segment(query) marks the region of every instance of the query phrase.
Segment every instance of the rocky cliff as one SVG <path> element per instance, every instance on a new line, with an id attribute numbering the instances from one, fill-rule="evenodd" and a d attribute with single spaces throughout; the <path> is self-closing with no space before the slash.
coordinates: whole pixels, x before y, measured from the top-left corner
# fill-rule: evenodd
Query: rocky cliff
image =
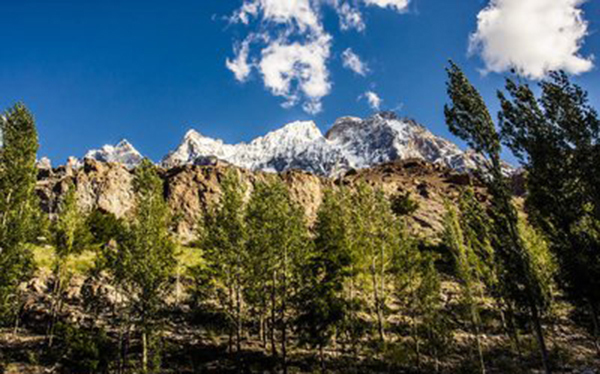
<path id="1" fill-rule="evenodd" d="M 454 197 L 459 187 L 468 183 L 471 177 L 457 173 L 442 165 L 428 163 L 418 158 L 378 165 L 374 167 L 350 171 L 334 179 L 317 176 L 304 171 L 292 170 L 277 174 L 254 171 L 217 163 L 210 165 L 185 165 L 161 170 L 165 188 L 165 197 L 178 220 L 178 233 L 184 242 L 193 239 L 197 223 L 204 212 L 218 201 L 221 193 L 221 181 L 228 168 L 237 168 L 249 194 L 257 181 L 279 177 L 289 188 L 293 199 L 305 209 L 308 223 L 314 222 L 325 189 L 342 184 L 352 187 L 362 181 L 379 188 L 389 195 L 410 193 L 413 199 L 419 202 L 419 208 L 409 222 L 411 230 L 432 239 L 440 233 L 445 199 Z M 40 167 L 38 189 L 44 209 L 50 213 L 55 213 L 61 196 L 68 187 L 68 180 L 74 181 L 81 209 L 87 211 L 97 208 L 123 218 L 132 210 L 134 202 L 132 181 L 135 170 L 131 170 L 119 163 L 106 163 L 87 158 L 81 167 L 62 166 L 54 169 Z"/>

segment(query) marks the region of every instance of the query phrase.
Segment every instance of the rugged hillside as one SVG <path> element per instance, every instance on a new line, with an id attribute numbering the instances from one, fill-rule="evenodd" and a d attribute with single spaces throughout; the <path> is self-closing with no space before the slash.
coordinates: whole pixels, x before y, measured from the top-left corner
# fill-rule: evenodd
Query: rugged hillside
<path id="1" fill-rule="evenodd" d="M 238 169 L 250 192 L 256 182 L 270 178 L 280 178 L 288 185 L 293 197 L 306 211 L 307 220 L 313 223 L 325 189 L 340 184 L 352 186 L 362 181 L 381 188 L 389 195 L 410 193 L 421 205 L 410 224 L 414 231 L 431 237 L 440 232 L 445 198 L 452 198 L 458 187 L 470 181 L 468 176 L 459 174 L 446 167 L 416 159 L 378 165 L 372 168 L 350 171 L 334 179 L 318 176 L 302 171 L 293 170 L 277 174 L 251 171 L 233 166 L 219 164 L 207 166 L 187 165 L 161 170 L 165 186 L 165 195 L 174 213 L 181 218 L 178 230 L 183 241 L 193 239 L 196 224 L 203 213 L 219 199 L 221 179 L 229 167 Z M 55 212 L 60 197 L 65 191 L 68 179 L 72 179 L 77 187 L 79 201 L 82 208 L 88 211 L 95 208 L 110 212 L 120 217 L 124 216 L 133 208 L 134 198 L 131 185 L 134 170 L 130 170 L 120 163 L 107 163 L 86 159 L 82 167 L 65 166 L 53 169 L 40 168 L 38 191 L 45 209 L 51 213 Z"/>

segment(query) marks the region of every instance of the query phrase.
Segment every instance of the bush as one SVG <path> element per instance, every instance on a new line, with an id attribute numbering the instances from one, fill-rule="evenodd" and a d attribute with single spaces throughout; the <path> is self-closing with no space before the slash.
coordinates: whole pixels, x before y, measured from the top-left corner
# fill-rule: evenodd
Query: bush
<path id="1" fill-rule="evenodd" d="M 62 323 L 56 325 L 56 335 L 57 349 L 53 352 L 58 359 L 73 373 L 108 373 L 111 362 L 114 362 L 117 356 L 117 351 L 104 330 L 99 328 L 86 329 Z"/>

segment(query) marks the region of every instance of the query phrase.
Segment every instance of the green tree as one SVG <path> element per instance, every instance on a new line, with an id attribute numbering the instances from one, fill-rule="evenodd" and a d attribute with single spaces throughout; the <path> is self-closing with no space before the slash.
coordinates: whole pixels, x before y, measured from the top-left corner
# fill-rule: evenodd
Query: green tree
<path id="1" fill-rule="evenodd" d="M 480 309 L 478 296 L 482 285 L 480 281 L 480 271 L 479 260 L 472 247 L 468 245 L 462 228 L 460 214 L 450 204 L 446 204 L 446 215 L 444 219 L 444 242 L 453 255 L 456 268 L 456 273 L 460 281 L 463 292 L 463 302 L 469 310 L 472 327 L 472 331 L 475 336 L 476 345 L 481 373 L 485 374 L 486 369 L 480 337 L 481 324 Z"/>
<path id="2" fill-rule="evenodd" d="M 538 99 L 529 86 L 512 79 L 506 80 L 506 93 L 498 92 L 501 104 L 500 123 L 504 140 L 521 162 L 526 172 L 528 193 L 526 199 L 529 220 L 543 231 L 559 264 L 561 285 L 572 302 L 590 310 L 597 344 L 598 334 L 600 299 L 600 239 L 595 228 L 600 220 L 600 119 L 595 109 L 591 106 L 586 91 L 570 82 L 565 73 L 551 73 L 549 78 L 540 83 L 541 94 Z"/>
<path id="3" fill-rule="evenodd" d="M 213 281 L 216 285 L 217 295 L 225 309 L 229 320 L 229 349 L 232 350 L 232 341 L 235 334 L 236 351 L 240 352 L 242 335 L 244 302 L 243 298 L 247 281 L 249 258 L 247 250 L 247 235 L 244 197 L 246 191 L 235 169 L 230 169 L 225 175 L 221 182 L 222 195 L 218 205 L 204 217 L 200 246 L 204 251 L 205 259 Z"/>
<path id="4" fill-rule="evenodd" d="M 391 270 L 394 257 L 401 247 L 401 241 L 403 228 L 401 223 L 392 210 L 390 202 L 380 190 L 376 190 L 365 184 L 359 184 L 350 201 L 352 222 L 351 231 L 351 244 L 352 252 L 356 261 L 359 265 L 360 271 L 364 276 L 364 286 L 371 294 L 371 307 L 377 326 L 377 333 L 381 344 L 386 342 L 386 324 L 387 304 L 389 295 L 388 288 L 395 276 Z"/>
<path id="5" fill-rule="evenodd" d="M 435 266 L 434 256 L 430 254 L 424 254 L 420 260 L 419 283 L 416 289 L 416 310 L 415 315 L 421 316 L 421 335 L 424 336 L 425 347 L 434 361 L 434 368 L 435 372 L 439 372 L 440 368 L 440 358 L 449 348 L 451 341 L 451 336 L 444 310 L 441 295 L 441 283 L 439 274 Z"/>
<path id="6" fill-rule="evenodd" d="M 291 199 L 286 186 L 279 180 L 274 180 L 267 183 L 261 182 L 257 183 L 248 204 L 247 211 L 248 245 L 250 257 L 252 261 L 252 278 L 254 285 L 259 289 L 254 293 L 260 293 L 271 296 L 269 301 L 271 326 L 270 332 L 271 350 L 273 355 L 277 355 L 275 332 L 278 326 L 280 334 L 281 349 L 284 372 L 287 372 L 288 328 L 290 317 L 289 303 L 300 288 L 301 274 L 309 249 L 310 242 L 303 212 Z M 267 300 L 261 299 L 260 304 L 266 305 Z"/>
<path id="7" fill-rule="evenodd" d="M 303 276 L 301 292 L 297 295 L 295 304 L 298 311 L 296 326 L 300 337 L 300 341 L 318 349 L 322 371 L 325 371 L 324 352 L 325 347 L 330 344 L 342 322 L 347 315 L 349 303 L 344 294 L 344 287 L 352 274 L 350 270 L 352 260 L 348 243 L 349 216 L 347 206 L 347 192 L 343 190 L 327 190 L 322 203 L 317 214 L 317 221 L 315 226 L 314 251 L 310 254 L 302 271 Z"/>
<path id="8" fill-rule="evenodd" d="M 161 327 L 160 310 L 164 303 L 165 296 L 173 289 L 170 278 L 176 265 L 176 245 L 169 230 L 170 224 L 170 213 L 163 195 L 163 184 L 153 164 L 149 160 L 145 160 L 136 168 L 133 183 L 136 199 L 136 204 L 132 220 L 121 242 L 117 243 L 117 249 L 108 265 L 117 284 L 128 297 L 130 317 L 141 331 L 142 349 L 142 357 L 141 364 L 143 372 L 158 370 L 158 358 L 157 337 Z M 149 366 L 149 354 L 152 347 L 153 364 Z"/>
<path id="9" fill-rule="evenodd" d="M 546 304 L 543 291 L 534 274 L 530 255 L 523 242 L 518 229 L 518 215 L 512 201 L 511 189 L 503 173 L 500 155 L 501 148 L 500 137 L 482 97 L 460 69 L 452 62 L 448 70 L 448 94 L 452 104 L 445 106 L 445 117 L 451 132 L 465 141 L 471 147 L 486 158 L 487 166 L 482 177 L 491 196 L 491 215 L 493 223 L 494 238 L 493 245 L 496 257 L 500 265 L 500 280 L 505 291 L 505 298 L 528 310 L 536 335 L 545 372 L 550 373 L 549 359 L 541 323 L 541 314 Z"/>
<path id="10" fill-rule="evenodd" d="M 90 241 L 90 239 L 85 220 L 85 215 L 80 211 L 77 201 L 76 186 L 70 181 L 68 188 L 59 205 L 58 216 L 51 224 L 50 230 L 51 234 L 51 242 L 53 246 L 55 254 L 54 275 L 53 300 L 51 311 L 52 318 L 49 328 L 49 344 L 51 347 L 53 338 L 56 319 L 61 312 L 63 304 L 63 295 L 65 288 L 68 284 L 71 276 L 67 267 L 67 262 L 70 256 L 80 253 Z"/>
<path id="11" fill-rule="evenodd" d="M 28 244 L 35 240 L 37 230 L 36 219 L 39 215 L 39 206 L 35 191 L 37 172 L 35 165 L 38 146 L 38 140 L 34 117 L 25 106 L 19 103 L 5 112 L 0 118 L 0 256 L 0 322 L 6 322 L 15 316 L 15 312 L 19 310 L 18 306 L 18 298 L 16 294 L 18 285 L 30 276 L 32 268 L 32 255 Z"/>

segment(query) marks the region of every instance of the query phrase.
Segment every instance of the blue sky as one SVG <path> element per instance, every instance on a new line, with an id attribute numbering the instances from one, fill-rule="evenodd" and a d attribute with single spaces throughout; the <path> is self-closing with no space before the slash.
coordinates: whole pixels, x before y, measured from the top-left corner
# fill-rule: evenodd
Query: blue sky
<path id="1" fill-rule="evenodd" d="M 157 161 L 176 146 L 190 127 L 228 142 L 247 141 L 294 120 L 313 119 L 325 132 L 340 115 L 367 116 L 373 112 L 364 94 L 370 90 L 383 100 L 380 108 L 397 110 L 400 115 L 412 117 L 429 127 L 434 133 L 453 139 L 443 122 L 443 106 L 446 101 L 444 65 L 449 58 L 461 65 L 495 111 L 495 90 L 502 86 L 505 57 L 526 76 L 537 78 L 540 72 L 533 67 L 549 63 L 580 74 L 574 79 L 588 90 L 593 104 L 600 108 L 600 76 L 593 55 L 600 56 L 600 3 L 594 0 L 582 4 L 577 0 L 517 0 L 539 5 L 533 14 L 524 14 L 516 0 L 495 0 L 503 25 L 518 25 L 509 30 L 479 26 L 477 17 L 488 4 L 487 0 L 411 0 L 406 7 L 405 0 L 359 0 L 347 2 L 362 21 L 345 31 L 340 22 L 342 0 L 297 0 L 311 6 L 288 19 L 277 18 L 266 5 L 253 13 L 241 13 L 242 0 L 194 0 L 162 1 L 0 0 L 0 108 L 22 100 L 35 114 L 40 134 L 41 155 L 49 156 L 55 164 L 63 162 L 69 155 L 82 156 L 86 150 L 127 138 L 144 154 Z M 316 42 L 326 56 L 313 62 L 315 49 L 307 55 L 298 49 L 285 51 L 309 60 L 307 71 L 284 71 L 274 76 L 276 81 L 288 74 L 326 75 L 326 79 L 308 82 L 310 87 L 304 90 L 300 78 L 282 89 L 264 78 L 270 68 L 282 69 L 279 58 L 272 64 L 262 64 L 265 55 L 286 45 L 300 47 Z M 570 35 L 562 34 L 555 40 L 537 42 L 536 16 L 546 17 L 542 11 L 547 2 L 550 14 L 570 26 L 569 10 L 583 10 Z M 238 80 L 225 64 L 243 61 L 236 54 L 248 40 L 247 74 Z M 344 51 L 350 49 L 369 68 L 363 76 L 344 67 Z M 470 35 L 478 30 L 489 48 L 468 53 Z M 246 0 L 246 4 L 259 4 L 272 0 Z M 514 15 L 534 20 L 529 24 Z M 292 100 L 292 108 L 281 105 Z M 307 103 L 317 104 L 307 110 Z"/>

